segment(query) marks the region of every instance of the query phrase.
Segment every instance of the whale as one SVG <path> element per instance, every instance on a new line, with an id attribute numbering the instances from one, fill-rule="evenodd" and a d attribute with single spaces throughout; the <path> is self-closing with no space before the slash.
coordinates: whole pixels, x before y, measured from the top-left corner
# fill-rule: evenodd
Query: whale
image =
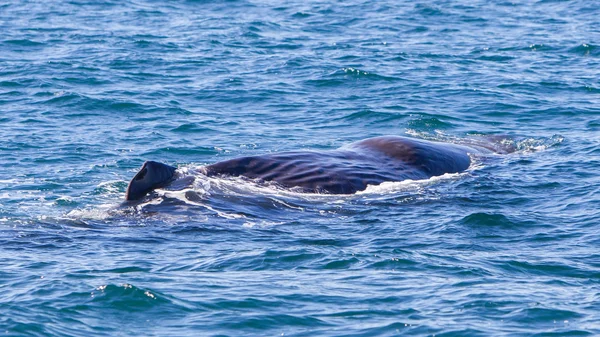
<path id="1" fill-rule="evenodd" d="M 477 142 L 462 144 L 434 141 L 402 136 L 381 136 L 354 142 L 333 150 L 315 151 L 307 150 L 283 152 L 241 157 L 210 164 L 199 168 L 199 172 L 209 177 L 243 177 L 257 182 L 272 183 L 302 193 L 339 194 L 351 194 L 364 190 L 370 185 L 378 185 L 384 182 L 425 179 L 450 173 L 459 173 L 469 169 L 473 156 L 508 151 L 494 147 L 491 143 Z M 140 200 L 153 190 L 167 186 L 176 179 L 176 167 L 154 161 L 146 161 L 127 185 L 125 201 Z"/>

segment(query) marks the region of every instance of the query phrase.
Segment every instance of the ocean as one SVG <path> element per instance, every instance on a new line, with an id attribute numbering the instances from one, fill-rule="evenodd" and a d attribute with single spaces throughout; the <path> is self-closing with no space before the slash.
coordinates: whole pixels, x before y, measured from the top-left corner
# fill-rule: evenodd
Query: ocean
<path id="1" fill-rule="evenodd" d="M 134 0 L 14 0 L 0 3 L 0 336 L 591 336 L 600 334 L 600 8 L 593 0 L 472 1 L 456 0 L 402 1 Z M 201 179 L 183 191 L 160 190 L 140 204 L 122 205 L 127 184 L 145 160 L 161 161 L 185 171 L 231 158 L 294 150 L 327 151 L 365 138 L 392 135 L 454 143 L 493 137 L 517 150 L 475 161 L 467 171 L 424 180 L 385 183 L 352 195 L 304 194 L 236 178 Z"/>

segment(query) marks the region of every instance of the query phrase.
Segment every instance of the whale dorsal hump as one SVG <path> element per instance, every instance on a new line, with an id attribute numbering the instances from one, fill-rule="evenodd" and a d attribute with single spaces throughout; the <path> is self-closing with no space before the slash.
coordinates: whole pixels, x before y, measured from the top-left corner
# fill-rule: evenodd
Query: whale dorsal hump
<path id="1" fill-rule="evenodd" d="M 125 199 L 128 200 L 136 200 L 140 199 L 153 190 L 161 187 L 173 179 L 176 168 L 168 165 L 153 161 L 146 161 L 135 176 L 131 180 L 127 188 Z"/>

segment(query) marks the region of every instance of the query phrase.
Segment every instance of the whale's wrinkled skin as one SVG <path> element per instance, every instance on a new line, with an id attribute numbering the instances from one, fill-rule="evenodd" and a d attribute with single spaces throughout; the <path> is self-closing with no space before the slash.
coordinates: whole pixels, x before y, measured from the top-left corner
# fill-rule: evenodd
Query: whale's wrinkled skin
<path id="1" fill-rule="evenodd" d="M 471 164 L 470 154 L 481 154 L 492 153 L 491 149 L 480 144 L 467 146 L 396 136 L 382 136 L 353 143 L 335 150 L 323 151 L 295 151 L 244 157 L 228 160 L 205 166 L 202 171 L 208 176 L 241 176 L 258 181 L 273 182 L 296 191 L 310 193 L 341 194 L 350 194 L 366 189 L 368 185 L 377 185 L 387 181 L 396 181 L 425 179 L 449 173 L 457 173 L 466 170 Z M 157 188 L 163 187 L 173 180 L 176 168 L 148 160 L 129 183 L 125 200 L 137 200 L 142 198 L 149 192 Z"/>

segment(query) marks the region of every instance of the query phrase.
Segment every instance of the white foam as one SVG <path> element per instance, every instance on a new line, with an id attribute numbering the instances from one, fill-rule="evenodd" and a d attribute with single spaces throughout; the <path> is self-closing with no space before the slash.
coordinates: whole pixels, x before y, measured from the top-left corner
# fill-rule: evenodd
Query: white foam
<path id="1" fill-rule="evenodd" d="M 71 220 L 82 220 L 80 219 L 95 220 L 102 221 L 107 219 L 112 216 L 109 211 L 115 205 L 109 205 L 105 204 L 97 207 L 98 208 L 86 209 L 76 209 L 71 211 L 65 215 L 65 218 Z"/>
<path id="2" fill-rule="evenodd" d="M 107 192 L 112 193 L 119 193 L 120 191 L 118 185 L 124 181 L 121 180 L 112 180 L 108 181 L 102 182 L 97 185 L 97 188 L 106 190 Z"/>
<path id="3" fill-rule="evenodd" d="M 246 228 L 250 228 L 259 227 L 263 228 L 266 227 L 270 227 L 278 225 L 284 224 L 284 222 L 262 221 L 255 221 L 257 222 L 250 221 L 246 221 L 242 226 Z"/>
<path id="4" fill-rule="evenodd" d="M 245 218 L 244 214 L 231 213 L 220 211 L 202 202 L 202 198 L 196 194 L 199 192 L 202 193 L 207 193 L 207 191 L 205 190 L 198 191 L 192 188 L 182 190 L 178 191 L 156 190 L 160 197 L 152 199 L 146 203 L 140 205 L 140 207 L 147 205 L 160 205 L 163 201 L 163 197 L 176 199 L 181 201 L 188 205 L 192 205 L 204 208 L 214 213 L 218 216 L 227 219 L 238 219 Z M 189 197 L 193 195 L 195 197 Z"/>
<path id="5" fill-rule="evenodd" d="M 416 180 L 407 180 L 395 182 L 384 182 L 378 185 L 368 185 L 364 191 L 357 192 L 356 195 L 382 195 L 408 191 L 417 191 L 429 185 L 435 184 L 442 181 L 455 180 L 462 176 L 469 174 L 463 171 L 462 173 L 456 173 L 446 174 L 439 176 L 432 177 L 428 179 Z"/>

